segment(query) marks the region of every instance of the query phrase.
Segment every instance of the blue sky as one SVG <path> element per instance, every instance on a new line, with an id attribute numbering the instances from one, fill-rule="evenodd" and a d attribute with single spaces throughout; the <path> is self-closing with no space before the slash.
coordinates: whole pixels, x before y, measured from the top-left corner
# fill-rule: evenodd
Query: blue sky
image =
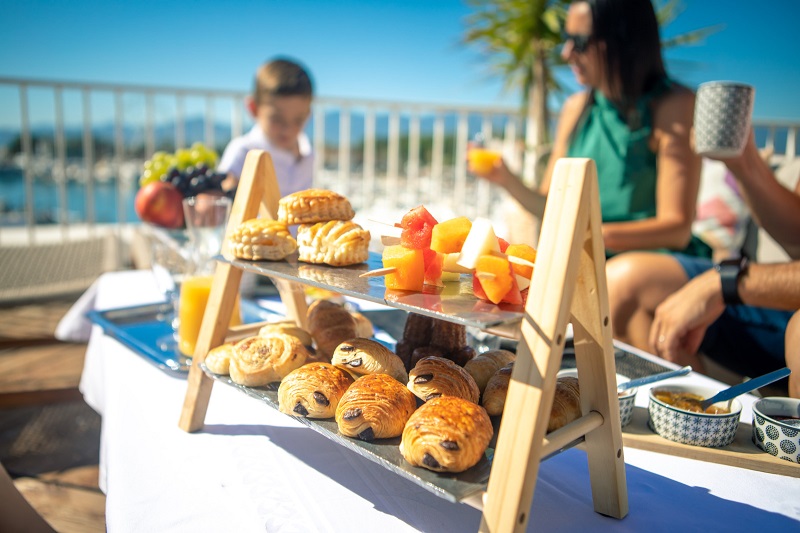
<path id="1" fill-rule="evenodd" d="M 248 90 L 256 66 L 274 55 L 291 55 L 303 61 L 312 71 L 319 95 L 344 97 L 459 104 L 518 104 L 518 95 L 502 93 L 500 80 L 488 79 L 478 53 L 459 44 L 470 8 L 460 0 L 250 0 L 178 2 L 170 1 L 77 0 L 70 2 L 34 0 L 1 0 L 5 24 L 0 36 L 0 76 L 77 81 L 91 81 Z M 685 12 L 665 30 L 666 35 L 722 23 L 726 27 L 701 45 L 667 51 L 668 67 L 675 78 L 692 86 L 715 78 L 747 82 L 756 85 L 755 117 L 800 121 L 800 67 L 797 36 L 800 11 L 799 0 L 685 0 Z M 17 101 L 5 92 L 0 92 L 0 127 L 5 125 Z M 564 71 L 564 80 L 571 82 L 571 75 Z"/>

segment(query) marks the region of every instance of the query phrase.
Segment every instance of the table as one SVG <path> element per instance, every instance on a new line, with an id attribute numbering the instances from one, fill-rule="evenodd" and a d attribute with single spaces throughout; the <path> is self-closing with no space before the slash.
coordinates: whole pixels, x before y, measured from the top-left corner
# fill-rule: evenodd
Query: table
<path id="1" fill-rule="evenodd" d="M 87 403 L 103 416 L 99 485 L 107 496 L 107 531 L 387 531 L 476 532 L 481 513 L 467 505 L 450 503 L 317 434 L 292 419 L 220 383 L 214 386 L 203 431 L 189 435 L 176 426 L 186 390 L 186 380 L 165 374 L 94 326 L 91 331 L 80 388 Z M 630 514 L 620 521 L 593 512 L 585 453 L 575 448 L 542 463 L 531 512 L 530 530 L 553 531 L 597 530 L 640 531 L 645 529 L 700 530 L 763 528 L 783 532 L 800 528 L 797 479 L 625 448 Z M 160 296 L 150 271 L 104 273 L 60 325 L 59 331 L 74 331 L 81 311 L 89 307 L 100 310 L 159 301 Z M 744 396 L 742 420 L 750 423 L 753 396 Z M 686 382 L 719 386 L 717 382 L 693 373 Z M 647 387 L 639 391 L 636 404 L 647 406 Z"/>

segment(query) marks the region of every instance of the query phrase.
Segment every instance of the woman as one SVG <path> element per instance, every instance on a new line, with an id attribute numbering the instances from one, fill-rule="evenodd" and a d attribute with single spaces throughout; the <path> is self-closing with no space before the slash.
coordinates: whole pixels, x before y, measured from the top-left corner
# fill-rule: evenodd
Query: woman
<path id="1" fill-rule="evenodd" d="M 629 250 L 660 249 L 710 257 L 711 249 L 691 233 L 700 175 L 700 158 L 693 153 L 689 142 L 694 106 L 694 93 L 670 81 L 663 66 L 657 20 L 650 0 L 586 0 L 572 3 L 566 21 L 566 38 L 562 54 L 578 80 L 587 90 L 572 95 L 564 104 L 557 128 L 553 148 L 543 182 L 538 190 L 531 190 L 500 161 L 490 171 L 482 173 L 471 165 L 470 170 L 503 187 L 526 209 L 541 217 L 555 162 L 562 157 L 590 157 L 597 165 L 604 240 L 608 254 Z"/>

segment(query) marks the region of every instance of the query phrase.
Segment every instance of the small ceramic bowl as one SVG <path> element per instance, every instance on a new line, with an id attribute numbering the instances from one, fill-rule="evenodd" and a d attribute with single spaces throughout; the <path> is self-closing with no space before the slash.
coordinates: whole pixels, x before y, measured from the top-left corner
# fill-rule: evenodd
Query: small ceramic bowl
<path id="1" fill-rule="evenodd" d="M 638 389 L 632 388 L 618 393 L 621 427 L 624 427 L 630 423 L 632 418 L 635 404 L 635 399 Z M 577 377 L 577 369 L 565 369 L 558 372 L 558 377 L 572 376 Z M 631 380 L 630 378 L 616 373 L 616 383 L 623 383 Z"/>
<path id="2" fill-rule="evenodd" d="M 738 427 L 742 406 L 737 399 L 713 405 L 730 411 L 724 414 L 713 414 L 693 412 L 676 407 L 658 399 L 655 395 L 660 392 L 683 393 L 689 393 L 697 395 L 703 398 L 708 398 L 720 391 L 714 389 L 690 385 L 675 385 L 663 384 L 650 390 L 648 412 L 649 410 L 651 428 L 663 437 L 676 442 L 703 447 L 720 447 L 728 445 L 734 440 Z"/>
<path id="3" fill-rule="evenodd" d="M 800 400 L 783 397 L 769 397 L 758 400 L 753 406 L 753 442 L 761 449 L 769 454 L 794 463 L 800 463 Z"/>

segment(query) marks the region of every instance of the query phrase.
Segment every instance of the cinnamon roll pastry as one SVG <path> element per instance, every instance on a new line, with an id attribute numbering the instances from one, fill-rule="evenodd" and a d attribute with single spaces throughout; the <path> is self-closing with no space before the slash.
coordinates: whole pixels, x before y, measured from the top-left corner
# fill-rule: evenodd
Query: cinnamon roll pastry
<path id="1" fill-rule="evenodd" d="M 412 414 L 403 430 L 400 451 L 404 458 L 413 465 L 439 472 L 461 472 L 475 465 L 482 457 L 493 435 L 493 429 L 490 418 L 484 409 L 472 402 L 457 397 L 443 396 L 431 400 L 423 405 Z"/>
<path id="2" fill-rule="evenodd" d="M 235 344 L 230 362 L 230 376 L 235 383 L 254 387 L 263 386 L 273 382 L 279 381 L 293 370 L 303 365 L 310 354 L 298 338 L 282 333 L 272 333 L 266 336 L 255 336 L 244 339 Z"/>
<path id="3" fill-rule="evenodd" d="M 298 338 L 304 346 L 312 346 L 313 340 L 309 332 L 299 326 L 292 320 L 285 320 L 266 324 L 260 329 L 258 335 L 261 336 L 267 336 L 272 333 L 284 333 Z"/>
<path id="4" fill-rule="evenodd" d="M 361 263 L 367 260 L 369 255 L 368 248 L 370 240 L 370 232 L 350 220 L 330 220 L 328 221 L 301 225 L 298 230 L 297 239 L 299 254 L 299 261 L 316 264 L 327 264 L 333 266 L 346 266 Z"/>
<path id="5" fill-rule="evenodd" d="M 230 360 L 233 353 L 233 349 L 234 343 L 225 343 L 210 350 L 203 361 L 208 370 L 216 374 L 226 375 L 229 374 Z"/>
<path id="6" fill-rule="evenodd" d="M 327 300 L 316 300 L 309 307 L 307 313 L 307 322 L 309 330 L 315 342 L 319 357 L 329 361 L 338 345 L 342 342 L 356 337 L 356 321 L 348 311 L 342 306 Z"/>
<path id="7" fill-rule="evenodd" d="M 334 416 L 340 400 L 353 381 L 347 373 L 327 363 L 316 362 L 306 364 L 290 372 L 281 382 L 278 392 L 280 411 L 286 414 L 310 418 L 330 418 Z"/>
<path id="8" fill-rule="evenodd" d="M 274 220 L 256 218 L 245 221 L 236 228 L 229 237 L 229 247 L 235 257 L 250 260 L 280 260 L 293 253 L 297 248 L 297 243 L 285 224 Z"/>
<path id="9" fill-rule="evenodd" d="M 483 392 L 482 405 L 490 416 L 496 416 L 502 414 L 508 390 L 509 383 L 513 370 L 514 363 L 511 362 L 496 371 L 494 375 L 489 379 Z"/>
<path id="10" fill-rule="evenodd" d="M 299 224 L 311 224 L 331 220 L 351 220 L 355 214 L 349 201 L 343 196 L 329 190 L 315 189 L 307 189 L 287 195 L 279 200 L 278 219 L 288 225 Z"/>
<path id="11" fill-rule="evenodd" d="M 467 372 L 473 377 L 481 392 L 484 391 L 489 380 L 499 369 L 515 360 L 516 356 L 514 353 L 507 350 L 498 349 L 485 352 L 477 356 L 466 363 L 464 367 Z"/>
<path id="12" fill-rule="evenodd" d="M 402 384 L 387 374 L 368 374 L 356 380 L 344 394 L 337 407 L 335 417 L 339 431 L 343 435 L 369 441 L 376 439 L 396 437 L 402 434 L 404 426 L 416 407 L 416 400 L 413 394 Z"/>
<path id="13" fill-rule="evenodd" d="M 408 375 L 399 357 L 390 350 L 378 342 L 370 339 L 360 338 L 355 338 L 340 343 L 334 351 L 331 362 L 335 366 L 348 372 L 355 378 L 368 374 L 381 373 L 390 375 L 401 383 L 407 383 Z"/>
<path id="14" fill-rule="evenodd" d="M 473 378 L 461 367 L 449 360 L 439 357 L 432 356 L 421 359 L 409 374 L 408 389 L 424 401 L 441 396 L 456 396 L 470 401 L 477 404 L 479 400 L 480 392 Z"/>

